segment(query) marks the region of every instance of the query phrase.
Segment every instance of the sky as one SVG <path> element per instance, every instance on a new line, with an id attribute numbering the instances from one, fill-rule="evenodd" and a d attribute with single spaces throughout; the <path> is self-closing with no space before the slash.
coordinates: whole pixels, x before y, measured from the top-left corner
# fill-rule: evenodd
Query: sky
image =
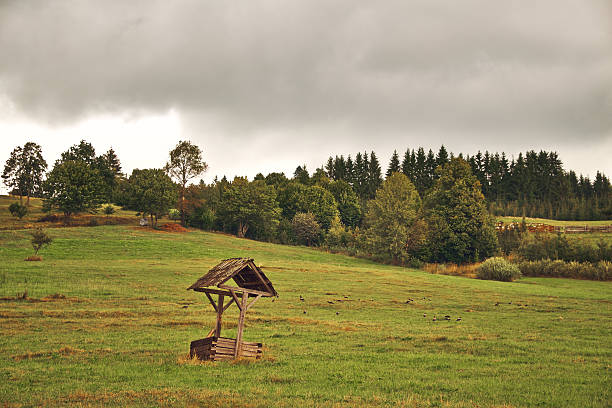
<path id="1" fill-rule="evenodd" d="M 441 0 L 361 1 L 357 0 L 145 1 L 57 1 L 0 0 L 0 167 L 15 146 L 31 141 L 39 143 L 50 167 L 63 151 L 83 138 L 93 144 L 99 155 L 113 146 L 128 174 L 134 168 L 162 167 L 178 140 L 190 140 L 201 147 L 210 170 L 202 177 L 209 183 L 216 175 L 252 177 L 259 172 L 283 171 L 291 175 L 298 164 L 306 164 L 311 171 L 323 164 L 329 156 L 374 150 L 385 167 L 392 152 L 420 146 L 436 151 L 442 143 L 453 152 L 504 151 L 511 157 L 530 149 L 557 151 L 567 168 L 592 177 L 598 169 L 612 176 L 612 3 L 608 0 Z"/>

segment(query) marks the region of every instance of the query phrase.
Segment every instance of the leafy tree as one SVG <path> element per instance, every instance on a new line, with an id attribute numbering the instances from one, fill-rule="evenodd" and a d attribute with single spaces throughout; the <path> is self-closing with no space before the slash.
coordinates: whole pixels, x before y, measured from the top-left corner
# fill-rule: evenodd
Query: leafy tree
<path id="1" fill-rule="evenodd" d="M 31 243 L 35 251 L 35 255 L 38 255 L 38 253 L 42 248 L 51 244 L 53 240 L 47 235 L 45 231 L 40 228 L 36 228 L 31 234 L 32 238 Z"/>
<path id="2" fill-rule="evenodd" d="M 44 183 L 45 199 L 50 208 L 56 208 L 63 212 L 66 217 L 86 211 L 95 211 L 105 199 L 104 195 L 105 187 L 103 180 L 98 170 L 88 165 L 83 161 L 77 161 L 70 160 L 66 161 L 58 161 Z"/>
<path id="3" fill-rule="evenodd" d="M 168 213 L 173 204 L 176 203 L 177 197 L 176 187 L 168 175 L 161 169 L 135 169 L 129 178 L 127 186 L 128 208 L 150 216 L 152 226 L 156 228 L 158 218 Z"/>
<path id="4" fill-rule="evenodd" d="M 392 174 L 396 172 L 400 172 L 400 165 L 398 153 L 395 149 L 394 151 L 390 161 L 389 166 L 387 170 L 386 175 L 387 178 L 391 176 Z"/>
<path id="5" fill-rule="evenodd" d="M 480 184 L 472 173 L 469 165 L 462 159 L 456 158 L 437 170 L 438 179 L 425 198 L 426 219 L 429 228 L 428 243 L 430 247 L 432 261 L 462 263 L 476 261 L 487 258 L 494 254 L 497 248 L 497 239 L 492 220 L 487 211 L 485 199 L 481 191 Z"/>
<path id="6" fill-rule="evenodd" d="M 9 212 L 14 216 L 20 219 L 21 220 L 27 213 L 27 207 L 18 202 L 15 202 L 10 205 L 9 206 Z"/>
<path id="7" fill-rule="evenodd" d="M 375 198 L 368 203 L 368 208 L 364 222 L 365 226 L 365 245 L 370 252 L 377 257 L 389 260 L 395 263 L 402 263 L 417 255 L 424 242 L 424 231 L 422 223 L 417 224 L 421 203 L 417 190 L 407 177 L 402 173 L 393 173 L 383 184 L 381 188 L 377 190 Z"/>
<path id="8" fill-rule="evenodd" d="M 23 203 L 22 196 L 27 196 L 27 205 L 29 205 L 30 199 L 33 193 L 40 190 L 44 173 L 47 168 L 47 164 L 42 155 L 41 147 L 37 143 L 28 142 L 22 147 L 16 147 L 11 153 L 9 158 L 6 162 L 2 175 L 3 182 L 10 189 L 19 191 L 20 203 Z"/>
<path id="9" fill-rule="evenodd" d="M 198 176 L 207 170 L 208 166 L 202 159 L 202 152 L 200 148 L 188 141 L 179 141 L 176 147 L 170 152 L 170 160 L 165 167 L 166 172 L 173 178 L 178 181 L 181 186 L 180 208 L 181 214 L 181 224 L 185 227 L 185 192 L 187 183 L 192 179 Z"/>
<path id="10" fill-rule="evenodd" d="M 253 229 L 251 236 L 258 237 L 270 237 L 278 224 L 281 210 L 277 207 L 276 198 L 276 192 L 274 187 L 266 185 L 264 181 L 261 180 L 250 182 L 246 178 L 236 177 L 223 194 L 222 204 L 219 210 L 219 215 L 226 223 L 226 225 L 231 225 L 236 229 L 238 237 L 246 237 L 248 232 Z"/>
<path id="11" fill-rule="evenodd" d="M 298 243 L 303 244 L 310 245 L 317 242 L 321 234 L 321 228 L 319 224 L 316 220 L 315 215 L 309 212 L 310 213 L 298 213 L 293 217 L 292 224 L 293 231 Z"/>
<path id="12" fill-rule="evenodd" d="M 89 143 L 84 140 L 81 140 L 80 143 L 69 148 L 69 150 L 61 154 L 61 161 L 82 161 L 91 166 L 96 163 L 96 156 L 94 147 Z"/>
<path id="13" fill-rule="evenodd" d="M 265 180 L 266 184 L 271 185 L 278 187 L 287 183 L 288 179 L 283 172 L 273 172 L 273 173 L 269 173 L 265 178 Z"/>
<path id="14" fill-rule="evenodd" d="M 337 204 L 332 194 L 324 188 L 320 186 L 310 186 L 305 191 L 299 203 L 300 212 L 310 212 L 314 214 L 317 221 L 326 232 L 330 228 L 332 220 L 338 215 Z"/>
<path id="15" fill-rule="evenodd" d="M 293 180 L 294 180 L 305 185 L 311 184 L 310 183 L 310 176 L 305 164 L 302 166 L 298 166 L 294 172 L 294 175 Z"/>
<path id="16" fill-rule="evenodd" d="M 338 180 L 330 183 L 327 188 L 332 194 L 336 201 L 341 220 L 344 225 L 351 227 L 355 227 L 360 224 L 362 216 L 362 212 L 358 196 L 347 182 L 342 180 Z"/>

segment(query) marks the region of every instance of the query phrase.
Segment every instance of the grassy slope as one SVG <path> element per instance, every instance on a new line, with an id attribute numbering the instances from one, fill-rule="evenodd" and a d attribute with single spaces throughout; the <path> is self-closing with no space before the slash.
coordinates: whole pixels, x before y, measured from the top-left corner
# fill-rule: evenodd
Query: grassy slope
<path id="1" fill-rule="evenodd" d="M 0 229 L 4 230 L 11 229 L 15 229 L 30 228 L 40 226 L 46 227 L 51 226 L 50 223 L 38 223 L 37 220 L 44 215 L 45 215 L 42 210 L 42 200 L 38 198 L 31 198 L 28 213 L 22 220 L 20 220 L 12 216 L 8 210 L 8 207 L 14 202 L 19 202 L 19 197 L 0 195 Z M 134 225 L 138 225 L 138 218 L 135 217 L 136 212 L 123 210 L 119 206 L 114 206 L 116 212 L 112 216 L 117 217 L 128 218 L 133 221 Z M 105 216 L 101 208 L 97 215 L 103 220 Z M 26 203 L 26 199 L 24 196 L 23 200 L 24 206 Z"/>
<path id="2" fill-rule="evenodd" d="M 525 221 L 529 224 L 535 224 L 539 223 L 548 225 L 559 226 L 597 226 L 610 225 L 612 224 L 612 220 L 588 221 L 567 221 L 557 220 L 538 218 L 532 218 L 526 217 Z M 497 221 L 501 221 L 505 223 L 513 223 L 511 222 L 522 223 L 522 217 L 504 216 L 495 217 Z"/>
<path id="3" fill-rule="evenodd" d="M 0 304 L 0 379 L 0 403 L 113 405 L 204 404 L 223 406 L 496 406 L 609 407 L 612 363 L 612 285 L 604 282 L 530 278 L 509 284 L 430 274 L 302 248 L 274 245 L 201 232 L 178 235 L 118 226 L 67 228 L 50 230 L 56 240 L 45 252 L 42 264 L 22 261 L 30 252 L 24 231 L 0 231 L 0 296 L 11 297 L 26 290 L 36 300 L 58 292 L 68 298 L 35 302 L 4 299 Z M 246 341 L 262 341 L 267 348 L 264 360 L 255 364 L 193 363 L 184 360 L 190 341 L 204 336 L 213 325 L 214 313 L 202 295 L 184 289 L 221 259 L 236 256 L 253 256 L 273 282 L 281 297 L 261 300 L 247 313 Z M 234 336 L 237 314 L 234 306 L 226 312 L 223 335 Z M 452 321 L 432 321 L 432 316 L 452 315 Z"/>

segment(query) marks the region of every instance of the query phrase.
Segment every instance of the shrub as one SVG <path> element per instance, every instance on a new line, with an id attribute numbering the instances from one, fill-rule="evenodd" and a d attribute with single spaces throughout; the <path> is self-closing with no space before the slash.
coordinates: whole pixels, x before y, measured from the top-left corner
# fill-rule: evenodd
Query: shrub
<path id="1" fill-rule="evenodd" d="M 87 225 L 93 227 L 98 226 L 99 224 L 99 222 L 97 218 L 93 217 L 92 216 L 89 220 Z"/>
<path id="2" fill-rule="evenodd" d="M 177 209 L 170 209 L 168 214 L 168 218 L 171 220 L 176 221 L 181 219 L 181 215 L 179 210 Z"/>
<path id="3" fill-rule="evenodd" d="M 20 219 L 21 220 L 27 213 L 27 207 L 17 202 L 13 202 L 9 207 L 9 212 L 14 216 Z"/>
<path id="4" fill-rule="evenodd" d="M 35 230 L 31 233 L 32 237 L 31 242 L 33 247 L 35 251 L 35 255 L 38 255 L 39 250 L 46 246 L 51 245 L 52 239 L 40 228 Z"/>
<path id="5" fill-rule="evenodd" d="M 488 259 L 480 265 L 477 271 L 477 277 L 480 279 L 496 280 L 501 281 L 510 282 L 521 277 L 521 272 L 517 265 L 515 265 L 500 257 L 494 257 Z"/>
<path id="6" fill-rule="evenodd" d="M 548 259 L 557 260 L 595 263 L 599 261 L 612 261 L 612 244 L 604 240 L 600 240 L 595 246 L 589 242 L 576 239 L 569 239 L 565 236 L 560 234 L 526 234 L 521 241 L 520 245 L 516 250 L 517 254 L 525 260 L 532 261 L 536 261 Z"/>
<path id="7" fill-rule="evenodd" d="M 104 212 L 107 216 L 107 217 L 115 213 L 115 210 L 113 206 L 112 205 L 108 205 L 103 208 Z"/>
<path id="8" fill-rule="evenodd" d="M 299 244 L 305 244 L 309 246 L 317 243 L 321 234 L 321 229 L 320 225 L 316 220 L 314 213 L 296 213 L 292 221 L 293 232 Z"/>
<path id="9" fill-rule="evenodd" d="M 600 280 L 612 280 L 612 262 L 606 261 L 602 261 L 595 263 L 570 261 L 572 262 L 565 262 L 561 260 L 555 260 L 545 259 L 536 261 L 523 261 L 518 264 L 519 269 L 524 276 L 541 277 L 555 277 L 581 279 Z"/>

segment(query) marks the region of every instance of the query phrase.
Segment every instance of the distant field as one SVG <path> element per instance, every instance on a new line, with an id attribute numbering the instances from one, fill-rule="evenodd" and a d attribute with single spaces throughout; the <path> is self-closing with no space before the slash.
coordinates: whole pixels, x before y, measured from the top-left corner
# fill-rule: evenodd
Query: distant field
<path id="1" fill-rule="evenodd" d="M 526 223 L 538 223 L 556 226 L 582 226 L 586 225 L 591 226 L 612 225 L 612 220 L 598 221 L 563 221 L 547 219 L 539 218 L 532 218 L 526 217 Z M 521 223 L 522 221 L 522 217 L 496 217 L 496 221 L 501 221 L 505 223 L 510 223 L 514 222 Z"/>
<path id="2" fill-rule="evenodd" d="M 31 198 L 28 214 L 21 220 L 11 215 L 7 208 L 14 202 L 19 202 L 19 197 L 9 196 L 0 196 L 0 229 L 19 229 L 37 227 L 52 227 L 54 223 L 41 223 L 36 221 L 46 214 L 42 212 L 42 200 L 38 198 Z M 116 212 L 112 216 L 126 219 L 133 221 L 134 225 L 138 225 L 138 219 L 135 215 L 135 211 L 126 211 L 117 206 L 113 206 Z M 75 217 L 75 222 L 89 219 L 92 214 L 83 214 Z M 94 216 L 100 220 L 104 220 L 105 214 L 101 210 Z M 26 198 L 24 197 L 23 202 L 26 203 Z"/>
<path id="3" fill-rule="evenodd" d="M 197 231 L 175 235 L 127 226 L 49 229 L 56 241 L 42 253 L 44 262 L 23 262 L 31 254 L 26 231 L 0 231 L 0 342 L 0 405 L 136 406 L 339 407 L 609 407 L 611 402 L 612 338 L 612 283 L 536 278 L 504 283 L 430 274 L 300 247 L 281 246 Z M 252 256 L 270 278 L 281 297 L 261 300 L 248 313 L 244 340 L 264 342 L 265 358 L 255 364 L 206 363 L 197 365 L 185 360 L 190 341 L 204 336 L 214 323 L 214 311 L 202 295 L 185 289 L 221 258 Z M 224 335 L 235 336 L 237 316 L 234 306 L 224 316 Z M 27 290 L 28 300 L 20 300 Z"/>

